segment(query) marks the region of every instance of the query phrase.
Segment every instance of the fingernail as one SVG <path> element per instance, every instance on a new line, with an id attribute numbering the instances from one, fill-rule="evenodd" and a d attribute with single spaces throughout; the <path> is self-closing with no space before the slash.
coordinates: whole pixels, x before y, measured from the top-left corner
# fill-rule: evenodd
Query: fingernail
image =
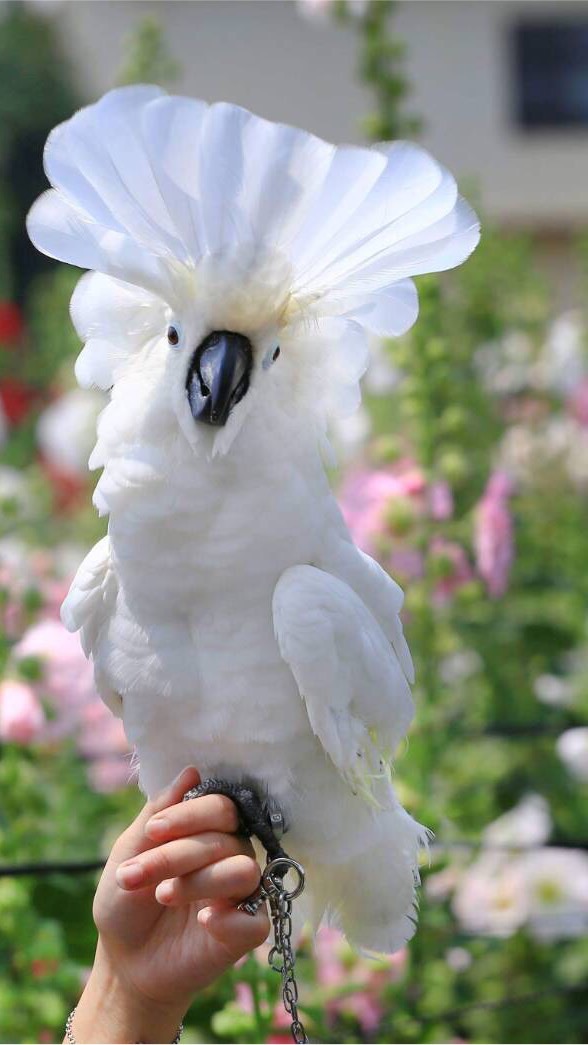
<path id="1" fill-rule="evenodd" d="M 197 920 L 201 925 L 205 927 L 210 921 L 212 916 L 212 911 L 209 907 L 200 909 L 197 914 Z"/>
<path id="2" fill-rule="evenodd" d="M 151 836 L 162 836 L 168 832 L 170 825 L 168 817 L 156 815 L 149 819 L 145 827 L 145 833 Z"/>
<path id="3" fill-rule="evenodd" d="M 196 767 L 192 766 L 186 766 L 178 775 L 175 779 L 172 786 L 174 787 L 178 785 L 186 776 L 191 775 L 196 771 Z"/>
<path id="4" fill-rule="evenodd" d="M 172 883 L 168 881 L 164 881 L 157 886 L 155 893 L 155 897 L 158 902 L 164 904 L 168 903 L 171 901 L 173 894 L 173 887 Z"/>
<path id="5" fill-rule="evenodd" d="M 116 873 L 116 877 L 118 884 L 124 887 L 132 887 L 140 884 L 144 877 L 144 871 L 142 865 L 137 862 L 132 862 L 118 867 Z"/>

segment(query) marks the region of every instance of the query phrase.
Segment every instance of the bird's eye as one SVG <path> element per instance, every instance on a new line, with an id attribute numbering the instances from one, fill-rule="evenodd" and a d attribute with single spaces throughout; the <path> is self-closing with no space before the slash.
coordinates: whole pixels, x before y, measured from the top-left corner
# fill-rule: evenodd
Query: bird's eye
<path id="1" fill-rule="evenodd" d="M 173 347 L 177 347 L 179 343 L 180 339 L 180 334 L 178 328 L 174 325 L 170 325 L 167 331 L 167 335 L 168 343 Z"/>
<path id="2" fill-rule="evenodd" d="M 262 367 L 264 370 L 268 370 L 278 358 L 280 354 L 280 347 L 276 346 L 273 350 L 269 349 L 265 354 L 262 361 Z"/>

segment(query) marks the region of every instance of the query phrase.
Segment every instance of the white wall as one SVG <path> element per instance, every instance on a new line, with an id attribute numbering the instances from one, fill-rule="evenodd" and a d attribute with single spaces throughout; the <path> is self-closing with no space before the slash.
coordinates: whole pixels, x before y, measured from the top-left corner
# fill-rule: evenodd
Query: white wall
<path id="1" fill-rule="evenodd" d="M 485 210 L 505 221 L 557 229 L 588 220 L 588 132 L 522 135 L 511 120 L 508 29 L 517 16 L 568 15 L 588 18 L 588 2 L 517 0 L 414 0 L 399 5 L 396 23 L 409 48 L 408 72 L 414 85 L 413 108 L 426 119 L 425 144 L 458 175 L 476 177 Z M 360 140 L 359 121 L 370 107 L 370 95 L 356 83 L 357 50 L 353 30 L 328 22 L 312 22 L 302 17 L 292 0 L 89 0 L 61 5 L 59 13 L 68 50 L 90 97 L 111 86 L 124 53 L 124 40 L 134 24 L 146 14 L 157 14 L 163 22 L 170 48 L 183 67 L 183 78 L 177 89 L 209 100 L 222 99 L 238 102 L 269 118 L 295 123 L 335 141 Z"/>

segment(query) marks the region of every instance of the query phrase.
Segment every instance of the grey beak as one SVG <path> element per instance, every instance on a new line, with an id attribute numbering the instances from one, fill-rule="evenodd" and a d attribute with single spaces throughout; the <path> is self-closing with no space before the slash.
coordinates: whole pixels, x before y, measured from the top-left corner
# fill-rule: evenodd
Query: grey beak
<path id="1" fill-rule="evenodd" d="M 225 424 L 232 409 L 247 392 L 253 363 L 252 347 L 246 336 L 226 331 L 214 331 L 200 344 L 193 355 L 186 379 L 186 392 L 193 417 L 197 421 L 220 427 Z"/>

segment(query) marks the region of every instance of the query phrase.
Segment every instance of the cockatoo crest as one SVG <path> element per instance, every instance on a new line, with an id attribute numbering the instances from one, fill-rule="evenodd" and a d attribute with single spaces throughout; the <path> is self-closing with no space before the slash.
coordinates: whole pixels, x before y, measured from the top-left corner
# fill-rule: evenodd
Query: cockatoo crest
<path id="1" fill-rule="evenodd" d="M 168 370 L 167 355 L 188 356 L 210 331 L 236 331 L 250 340 L 254 358 L 250 393 L 235 408 L 228 431 L 216 433 L 217 449 L 227 450 L 279 353 L 293 400 L 299 392 L 322 418 L 332 411 L 349 412 L 359 404 L 359 380 L 367 364 L 369 335 L 396 336 L 408 330 L 417 317 L 418 299 L 411 276 L 451 268 L 467 258 L 480 237 L 476 215 L 458 195 L 455 180 L 420 147 L 402 142 L 368 148 L 330 145 L 301 130 L 268 122 L 238 107 L 169 96 L 153 85 L 118 88 L 56 128 L 49 137 L 45 153 L 45 170 L 52 186 L 34 205 L 27 220 L 30 237 L 41 252 L 94 272 L 81 279 L 72 299 L 72 319 L 85 345 L 75 367 L 81 386 L 112 387 L 129 366 Z M 186 408 L 185 366 L 174 385 L 175 409 L 186 436 L 195 444 L 199 436 Z M 171 347 L 165 335 L 172 323 L 178 342 Z"/>

